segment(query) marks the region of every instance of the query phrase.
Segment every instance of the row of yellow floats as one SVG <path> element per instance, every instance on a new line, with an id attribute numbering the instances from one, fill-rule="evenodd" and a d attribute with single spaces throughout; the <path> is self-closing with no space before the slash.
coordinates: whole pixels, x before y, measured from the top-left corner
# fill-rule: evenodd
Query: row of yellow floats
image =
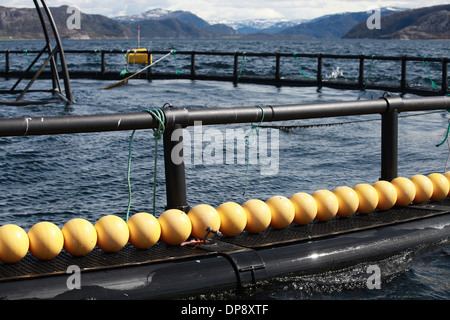
<path id="1" fill-rule="evenodd" d="M 0 227 L 0 260 L 6 263 L 15 263 L 24 258 L 28 251 L 38 260 L 50 260 L 57 256 L 63 249 L 74 256 L 85 256 L 97 246 L 106 252 L 118 252 L 128 243 L 139 249 L 148 249 L 161 240 L 169 245 L 181 245 L 191 238 L 203 239 L 206 235 L 206 230 L 220 231 L 224 236 L 233 237 L 244 231 L 251 233 L 259 233 L 270 227 L 277 229 L 288 227 L 292 223 L 305 226 L 314 220 L 327 221 L 335 217 L 349 217 L 355 213 L 367 214 L 377 210 L 388 210 L 395 206 L 406 206 L 412 203 L 423 203 L 427 201 L 439 201 L 450 195 L 450 171 L 444 174 L 434 173 L 427 175 L 415 175 L 410 178 L 399 177 L 391 181 L 378 181 L 371 185 L 363 183 L 351 188 L 344 185 L 333 190 L 318 190 L 311 195 L 303 192 L 296 193 L 289 198 L 282 196 L 273 196 L 265 202 L 258 199 L 251 199 L 241 205 L 233 202 L 224 203 L 215 209 L 211 205 L 201 204 L 193 207 L 187 214 L 180 210 L 174 209 L 167 210 L 157 218 L 150 214 L 143 212 L 135 214 L 126 222 L 120 217 L 113 215 L 102 216 L 94 225 L 84 219 L 76 218 L 69 221 L 61 229 L 51 222 L 40 222 L 31 227 L 27 233 L 18 225 L 8 224 Z M 215 235 L 211 233 L 208 237 Z"/>

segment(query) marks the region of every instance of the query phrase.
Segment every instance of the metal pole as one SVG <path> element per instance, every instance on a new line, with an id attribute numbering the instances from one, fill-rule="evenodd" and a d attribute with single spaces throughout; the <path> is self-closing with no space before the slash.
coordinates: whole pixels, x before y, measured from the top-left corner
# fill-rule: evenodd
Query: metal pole
<path id="1" fill-rule="evenodd" d="M 238 82 L 238 53 L 236 52 L 234 52 L 234 59 L 233 76 L 233 83 L 235 86 Z"/>
<path id="2" fill-rule="evenodd" d="M 442 65 L 442 88 L 441 90 L 444 95 L 448 93 L 449 89 L 448 88 L 448 58 L 443 58 Z"/>
<path id="3" fill-rule="evenodd" d="M 322 79 L 323 81 L 322 74 L 322 60 L 323 56 L 322 53 L 319 53 L 318 58 L 317 76 L 318 89 L 319 91 L 322 87 Z"/>
<path id="4" fill-rule="evenodd" d="M 183 141 L 182 126 L 176 123 L 175 125 L 166 129 L 163 136 L 164 148 L 165 177 L 166 181 L 166 197 L 167 201 L 166 210 L 173 209 L 178 209 L 187 213 L 190 209 L 187 203 L 185 170 L 183 148 Z"/>
<path id="5" fill-rule="evenodd" d="M 280 53 L 277 52 L 276 55 L 276 64 L 275 79 L 277 82 L 280 81 L 281 77 L 280 66 Z"/>
<path id="6" fill-rule="evenodd" d="M 359 65 L 359 85 L 360 89 L 363 89 L 365 85 L 364 72 L 364 64 L 365 58 L 363 54 L 360 58 Z"/>
<path id="7" fill-rule="evenodd" d="M 191 80 L 194 80 L 196 76 L 195 61 L 195 53 L 192 53 L 191 56 Z"/>
<path id="8" fill-rule="evenodd" d="M 60 38 L 55 22 L 51 13 L 45 1 L 41 0 L 41 2 L 47 15 L 49 22 L 54 34 L 55 40 L 57 44 L 57 48 L 59 48 L 60 58 L 65 87 L 65 94 L 68 101 L 72 102 L 73 98 L 70 84 L 70 80 L 66 62 L 63 47 Z"/>
<path id="9" fill-rule="evenodd" d="M 398 115 L 399 109 L 403 104 L 403 100 L 399 98 L 392 99 L 384 98 L 388 105 L 386 112 L 382 113 L 381 130 L 381 180 L 391 181 L 398 176 Z"/>
<path id="10" fill-rule="evenodd" d="M 404 93 L 406 92 L 406 59 L 406 55 L 402 55 L 401 73 L 401 82 L 400 84 L 401 88 L 401 92 Z"/>
<path id="11" fill-rule="evenodd" d="M 102 49 L 101 51 L 101 73 L 104 74 L 105 74 L 106 70 L 105 54 L 105 53 Z"/>
<path id="12" fill-rule="evenodd" d="M 7 50 L 5 54 L 5 72 L 8 74 L 10 71 L 10 59 L 9 50 Z"/>

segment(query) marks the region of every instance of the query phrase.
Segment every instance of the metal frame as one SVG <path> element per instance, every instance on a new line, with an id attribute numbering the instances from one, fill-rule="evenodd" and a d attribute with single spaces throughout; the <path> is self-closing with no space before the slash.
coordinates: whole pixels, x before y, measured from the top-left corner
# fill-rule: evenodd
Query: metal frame
<path id="1" fill-rule="evenodd" d="M 381 179 L 390 181 L 397 176 L 398 137 L 398 114 L 402 112 L 432 110 L 443 110 L 450 109 L 450 97 L 446 96 L 414 98 L 385 97 L 381 99 L 364 101 L 338 102 L 271 106 L 193 109 L 167 107 L 162 109 L 165 115 L 164 149 L 165 163 L 167 208 L 177 208 L 186 212 L 190 209 L 187 202 L 184 161 L 177 165 L 171 159 L 172 149 L 176 146 L 180 149 L 183 137 L 181 136 L 178 141 L 172 141 L 172 133 L 176 129 L 194 125 L 198 121 L 205 125 L 260 122 L 262 118 L 265 122 L 358 115 L 375 114 L 381 114 Z M 126 113 L 95 115 L 0 119 L 0 137 L 15 136 L 63 134 L 149 129 L 158 127 L 159 122 L 146 112 Z"/>
<path id="2" fill-rule="evenodd" d="M 40 0 L 42 5 L 42 9 L 37 0 L 33 0 L 43 29 L 46 44 L 36 57 L 9 91 L 8 90 L 0 91 L 0 94 L 14 94 L 19 93 L 19 95 L 15 101 L 1 101 L 0 104 L 13 105 L 20 106 L 18 105 L 37 104 L 50 103 L 56 101 L 24 101 L 22 100 L 25 94 L 29 92 L 51 92 L 67 103 L 73 102 L 73 98 L 70 83 L 70 79 L 66 63 L 64 52 L 58 31 L 54 20 L 49 8 L 44 0 Z M 31 91 L 30 88 L 43 72 L 49 62 L 51 67 L 52 90 L 35 90 Z M 29 75 L 31 70 L 44 53 L 48 53 L 48 56 L 37 72 L 33 74 L 31 79 L 23 90 L 16 90 L 16 89 L 23 79 Z M 53 49 L 50 41 L 50 37 L 45 20 L 45 16 L 46 16 L 56 42 L 55 48 Z M 60 82 L 60 76 L 58 70 L 58 65 L 56 57 L 57 53 L 59 53 L 60 62 L 62 70 L 62 75 L 64 82 L 64 89 L 63 91 Z M 6 56 L 7 70 L 9 73 L 9 50 Z"/>
<path id="3" fill-rule="evenodd" d="M 439 58 L 411 56 L 377 56 L 359 55 L 315 54 L 295 54 L 295 57 L 317 60 L 317 68 L 314 75 L 316 79 L 309 79 L 302 77 L 282 78 L 281 69 L 281 63 L 294 57 L 292 53 L 258 53 L 222 52 L 176 51 L 177 55 L 190 57 L 190 72 L 183 73 L 154 71 L 152 67 L 148 69 L 146 74 L 139 79 L 144 80 L 177 79 L 219 81 L 228 81 L 235 84 L 242 83 L 251 83 L 281 86 L 317 87 L 319 91 L 323 87 L 348 90 L 380 90 L 404 94 L 408 93 L 425 96 L 445 95 L 450 93 L 448 85 L 448 57 Z M 427 63 L 432 62 L 441 64 L 441 86 L 439 90 L 431 86 L 409 86 L 407 76 L 408 62 L 422 62 Z M 72 79 L 120 80 L 124 77 L 119 72 L 107 71 L 106 55 L 124 54 L 127 50 L 66 50 L 65 54 L 101 54 L 101 60 L 98 71 L 78 70 L 71 70 Z M 400 78 L 397 83 L 382 83 L 368 82 L 365 77 L 367 61 L 391 61 L 399 63 L 400 73 Z M 354 60 L 358 65 L 358 77 L 355 81 L 323 78 L 323 61 L 327 59 L 339 59 Z M 240 57 L 252 57 L 275 58 L 275 74 L 268 76 L 251 76 L 239 77 Z M 232 72 L 228 74 L 201 74 L 196 69 L 196 60 L 197 56 L 212 56 L 233 58 Z M 22 74 L 17 71 L 10 71 L 9 58 L 11 54 L 23 54 L 23 51 L 0 51 L 0 53 L 5 55 L 6 66 L 5 71 L 0 71 L 0 77 L 17 77 Z M 167 51 L 148 51 L 149 55 L 167 54 Z M 40 51 L 28 51 L 36 54 Z M 46 76 L 52 76 L 47 71 Z"/>

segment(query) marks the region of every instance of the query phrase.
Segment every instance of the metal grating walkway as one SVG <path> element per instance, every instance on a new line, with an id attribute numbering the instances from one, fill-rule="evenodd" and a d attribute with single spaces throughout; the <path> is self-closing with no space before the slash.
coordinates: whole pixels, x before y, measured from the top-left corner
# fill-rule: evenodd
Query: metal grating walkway
<path id="1" fill-rule="evenodd" d="M 248 248 L 256 249 L 302 242 L 384 226 L 450 213 L 450 198 L 443 201 L 392 209 L 388 211 L 376 211 L 367 215 L 355 214 L 348 218 L 337 217 L 327 222 L 320 222 L 316 221 L 304 226 L 292 224 L 287 228 L 278 230 L 269 228 L 258 234 L 249 234 L 244 232 L 235 237 L 225 237 L 217 239 L 217 245 L 169 246 L 160 241 L 150 249 L 140 250 L 128 244 L 120 251 L 116 253 L 106 253 L 97 247 L 90 253 L 83 257 L 74 257 L 63 250 L 57 257 L 49 261 L 39 261 L 29 253 L 26 257 L 17 263 L 8 265 L 0 262 L 0 282 L 29 278 L 44 277 L 66 273 L 67 268 L 71 265 L 77 265 L 83 271 L 109 269 L 188 259 L 196 259 L 224 252 Z"/>

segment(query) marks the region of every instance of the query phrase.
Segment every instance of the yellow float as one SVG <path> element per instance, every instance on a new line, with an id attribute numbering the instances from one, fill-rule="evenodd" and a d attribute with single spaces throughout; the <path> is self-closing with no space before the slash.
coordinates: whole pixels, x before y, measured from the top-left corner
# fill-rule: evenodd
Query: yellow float
<path id="1" fill-rule="evenodd" d="M 76 218 L 69 221 L 65 224 L 61 230 L 64 238 L 64 249 L 69 253 L 74 256 L 83 256 L 88 254 L 93 250 L 97 243 L 97 232 L 93 225 L 89 221 L 80 218 Z"/>
<path id="2" fill-rule="evenodd" d="M 433 192 L 431 197 L 430 200 L 435 201 L 439 201 L 443 199 L 448 195 L 450 186 L 448 181 L 446 177 L 442 174 L 438 173 L 432 173 L 427 176 L 431 181 L 433 185 Z"/>
<path id="3" fill-rule="evenodd" d="M 317 212 L 316 219 L 320 221 L 326 221 L 330 220 L 335 217 L 338 211 L 339 207 L 339 203 L 337 197 L 331 191 L 322 189 L 323 190 L 318 190 L 313 193 L 312 196 L 315 200 L 317 204 Z"/>
<path id="4" fill-rule="evenodd" d="M 209 205 L 205 204 L 201 204 L 192 208 L 187 214 L 191 222 L 192 228 L 191 234 L 194 238 L 203 239 L 206 235 L 209 228 L 214 231 L 218 231 L 220 227 L 221 222 L 220 217 L 216 209 Z M 210 233 L 207 238 L 210 238 L 214 236 L 214 233 Z"/>
<path id="5" fill-rule="evenodd" d="M 413 182 L 415 189 L 415 196 L 413 200 L 414 203 L 418 204 L 423 203 L 429 200 L 433 194 L 433 184 L 432 182 L 427 176 L 418 174 L 413 176 L 409 179 Z"/>
<path id="6" fill-rule="evenodd" d="M 270 225 L 272 228 L 279 229 L 285 228 L 291 224 L 295 216 L 295 209 L 291 201 L 287 198 L 283 196 L 274 196 L 269 198 L 266 202 L 271 212 L 271 220 Z"/>
<path id="7" fill-rule="evenodd" d="M 129 238 L 128 242 L 136 248 L 141 249 L 146 249 L 150 248 L 156 244 L 160 238 L 161 232 L 161 228 L 159 223 L 157 219 L 152 215 L 148 213 L 144 212 L 134 214 L 127 222 L 127 225 L 129 229 Z"/>
<path id="8" fill-rule="evenodd" d="M 263 231 L 270 225 L 271 219 L 271 211 L 266 203 L 258 199 L 252 199 L 245 202 L 242 206 L 246 213 L 247 217 L 247 222 L 245 230 L 250 233 L 258 233 Z"/>
<path id="9" fill-rule="evenodd" d="M 316 217 L 317 213 L 317 204 L 314 198 L 310 194 L 302 192 L 298 192 L 290 197 L 290 201 L 291 201 L 294 207 L 295 211 L 295 216 L 293 222 L 299 225 L 304 225 L 308 224 L 313 221 Z"/>
<path id="10" fill-rule="evenodd" d="M 337 213 L 337 216 L 342 217 L 348 217 L 354 214 L 358 208 L 359 203 L 359 199 L 357 194 L 352 188 L 345 186 L 340 186 L 333 190 L 334 195 L 337 197 L 339 206 Z"/>
<path id="11" fill-rule="evenodd" d="M 239 234 L 244 230 L 247 223 L 247 216 L 245 210 L 238 204 L 234 202 L 226 202 L 217 207 L 216 211 L 218 212 L 220 219 L 220 232 L 225 236 L 231 237 L 235 236 Z"/>
<path id="12" fill-rule="evenodd" d="M 377 191 L 378 197 L 378 204 L 376 208 L 377 209 L 381 211 L 385 211 L 390 209 L 395 206 L 395 204 L 397 200 L 397 191 L 392 183 L 389 182 L 384 180 L 381 180 L 376 182 L 371 186 Z"/>
<path id="13" fill-rule="evenodd" d="M 15 263 L 19 261 L 24 258 L 27 253 L 29 249 L 29 239 L 27 233 L 20 227 L 16 225 L 12 224 L 7 224 L 0 227 L 0 261 L 7 263 Z"/>
<path id="14" fill-rule="evenodd" d="M 121 250 L 127 243 L 129 239 L 129 230 L 127 225 L 125 221 L 121 218 L 117 216 L 113 215 L 107 215 L 99 219 L 94 226 L 97 232 L 97 246 L 106 252 L 116 252 Z"/>
<path id="15" fill-rule="evenodd" d="M 395 186 L 397 193 L 397 197 L 396 206 L 406 206 L 410 204 L 414 200 L 416 191 L 415 188 L 414 184 L 410 179 L 403 177 L 398 177 L 394 179 L 390 182 Z"/>
<path id="16" fill-rule="evenodd" d="M 378 193 L 374 187 L 366 183 L 362 183 L 357 185 L 353 188 L 358 195 L 359 203 L 358 207 L 357 212 L 361 214 L 367 214 L 373 212 L 377 208 L 379 201 Z"/>
<path id="17" fill-rule="evenodd" d="M 169 245 L 179 245 L 188 239 L 191 234 L 192 228 L 191 221 L 185 212 L 178 209 L 171 209 L 167 210 L 160 215 L 158 219 L 161 229 L 161 235 L 160 237 L 163 242 Z"/>
<path id="18" fill-rule="evenodd" d="M 32 255 L 36 258 L 40 260 L 50 260 L 57 256 L 61 251 L 63 247 L 64 243 L 64 238 L 62 233 L 60 229 L 54 224 L 50 222 L 40 222 L 30 227 L 32 228 L 28 231 L 29 245 L 29 250 Z"/>

